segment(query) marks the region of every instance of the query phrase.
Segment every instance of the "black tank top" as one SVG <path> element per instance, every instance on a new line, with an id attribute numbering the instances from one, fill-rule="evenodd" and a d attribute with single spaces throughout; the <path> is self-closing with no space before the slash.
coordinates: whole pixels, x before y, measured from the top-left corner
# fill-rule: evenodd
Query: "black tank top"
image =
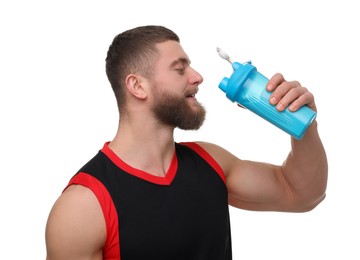
<path id="1" fill-rule="evenodd" d="M 228 206 L 228 195 L 223 171 L 213 158 L 203 149 L 195 143 L 175 143 L 176 149 L 169 169 L 165 177 L 159 177 L 131 167 L 114 154 L 106 143 L 101 151 L 81 169 L 70 181 L 68 185 L 77 184 L 84 185 L 92 190 L 97 197 L 102 208 L 107 228 L 107 240 L 103 250 L 105 259 L 138 260 L 150 259 L 159 260 L 224 260 L 232 259 L 229 211 Z"/>

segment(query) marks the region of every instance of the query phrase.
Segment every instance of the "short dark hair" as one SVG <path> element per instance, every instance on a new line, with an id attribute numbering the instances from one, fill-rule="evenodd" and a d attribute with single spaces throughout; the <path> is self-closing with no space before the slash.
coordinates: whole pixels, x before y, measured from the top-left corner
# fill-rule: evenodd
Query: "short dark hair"
<path id="1" fill-rule="evenodd" d="M 119 110 L 122 111 L 126 102 L 125 97 L 125 88 L 124 84 L 126 76 L 132 73 L 136 73 L 144 76 L 150 78 L 152 77 L 153 69 L 153 65 L 158 53 L 155 45 L 169 40 L 180 42 L 179 37 L 171 30 L 163 26 L 150 25 L 146 26 L 141 26 L 122 32 L 115 37 L 108 50 L 106 60 L 106 73 L 109 81 L 115 94 Z"/>

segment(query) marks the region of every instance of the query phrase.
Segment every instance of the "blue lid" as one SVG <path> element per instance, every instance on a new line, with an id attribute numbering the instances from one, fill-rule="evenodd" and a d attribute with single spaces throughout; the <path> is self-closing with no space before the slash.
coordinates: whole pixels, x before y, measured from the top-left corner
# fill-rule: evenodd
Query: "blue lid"
<path id="1" fill-rule="evenodd" d="M 234 71 L 231 76 L 230 79 L 225 77 L 223 79 L 219 84 L 219 88 L 224 92 L 225 92 L 227 97 L 232 101 L 236 100 L 240 90 L 243 85 L 248 78 L 250 73 L 254 70 L 256 70 L 256 69 L 251 63 L 247 63 L 243 64 L 236 62 L 235 61 L 232 65 Z"/>

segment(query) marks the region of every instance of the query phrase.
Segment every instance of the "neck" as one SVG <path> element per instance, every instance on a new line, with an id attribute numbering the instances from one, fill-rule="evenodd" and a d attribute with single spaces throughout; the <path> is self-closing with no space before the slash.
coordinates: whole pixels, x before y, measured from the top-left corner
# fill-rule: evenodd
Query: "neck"
<path id="1" fill-rule="evenodd" d="M 174 128 L 172 127 L 161 125 L 155 120 L 149 118 L 143 118 L 140 120 L 132 120 L 129 118 L 125 117 L 119 121 L 119 125 L 117 133 L 115 137 L 111 142 L 109 146 L 121 159 L 131 166 L 157 176 L 164 176 L 169 168 L 175 150 L 174 137 Z"/>

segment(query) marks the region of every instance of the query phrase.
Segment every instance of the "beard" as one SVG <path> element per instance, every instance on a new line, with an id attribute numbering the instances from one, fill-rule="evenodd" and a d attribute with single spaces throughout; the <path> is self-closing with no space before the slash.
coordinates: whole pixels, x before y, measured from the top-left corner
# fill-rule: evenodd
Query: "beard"
<path id="1" fill-rule="evenodd" d="M 199 103 L 195 99 L 195 109 L 191 107 L 186 97 L 187 96 L 177 96 L 158 90 L 154 85 L 154 102 L 153 111 L 156 118 L 162 123 L 173 127 L 177 127 L 184 130 L 196 130 L 200 128 L 205 120 L 206 112 L 205 108 Z"/>

